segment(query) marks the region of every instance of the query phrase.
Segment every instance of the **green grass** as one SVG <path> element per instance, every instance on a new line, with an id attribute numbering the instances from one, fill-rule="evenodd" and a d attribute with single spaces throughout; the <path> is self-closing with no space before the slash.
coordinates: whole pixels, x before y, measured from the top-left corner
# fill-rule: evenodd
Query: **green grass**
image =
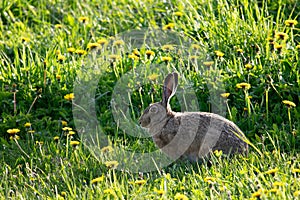
<path id="1" fill-rule="evenodd" d="M 300 136 L 300 72 L 300 26 L 288 27 L 284 22 L 291 19 L 299 20 L 300 6 L 298 1 L 288 0 L 275 2 L 271 1 L 226 0 L 158 1 L 146 0 L 95 1 L 79 3 L 72 1 L 4 1 L 0 2 L 0 141 L 0 199 L 150 199 L 248 199 L 252 198 L 271 199 L 292 199 L 300 196 L 300 159 L 299 154 Z M 178 94 L 196 95 L 197 100 L 189 103 L 190 98 L 180 99 L 180 95 L 172 99 L 171 104 L 175 111 L 182 109 L 224 113 L 242 129 L 254 146 L 246 157 L 238 156 L 229 158 L 215 154 L 209 161 L 201 163 L 175 162 L 167 166 L 161 166 L 152 160 L 134 161 L 136 155 L 146 155 L 157 150 L 150 138 L 136 137 L 141 132 L 137 125 L 137 119 L 148 104 L 160 100 L 162 81 L 166 74 L 175 70 L 180 74 Z M 161 42 L 163 36 L 178 37 L 176 49 L 167 51 L 159 44 L 149 47 L 142 46 L 138 48 L 140 56 L 137 60 L 129 56 L 135 50 L 131 42 L 124 40 L 124 45 L 114 45 L 120 37 L 133 30 L 144 30 L 149 28 L 161 34 L 157 37 Z M 95 140 L 96 155 L 84 142 L 83 130 L 93 137 L 105 132 L 107 142 Z M 115 119 L 114 101 L 118 103 L 122 98 L 126 98 L 124 114 Z M 108 43 L 98 48 L 98 54 L 86 47 L 104 38 Z M 15 128 L 21 130 L 14 139 L 6 130 Z M 249 89 L 237 89 L 238 82 L 252 85 Z M 73 102 L 63 98 L 74 91 L 75 97 Z M 148 47 L 155 53 L 149 60 L 145 53 Z M 296 106 L 290 108 L 283 104 L 283 100 L 294 102 Z M 151 172 L 145 172 L 145 164 L 156 166 Z M 66 126 L 75 130 L 75 136 L 62 129 Z M 183 53 L 176 50 L 181 42 L 185 47 Z M 117 161 L 119 166 L 109 166 L 108 161 Z M 220 97 L 223 92 L 231 93 L 227 99 Z M 287 38 L 281 40 L 277 33 L 285 33 Z M 170 62 L 162 61 L 162 57 L 172 57 Z M 120 85 L 121 96 L 114 93 Z M 73 146 L 71 141 L 80 141 L 79 145 Z M 223 52 L 224 56 L 217 56 L 215 51 Z M 84 50 L 86 54 L 81 56 L 79 50 Z M 105 150 L 107 146 L 112 146 L 113 150 Z M 71 47 L 78 51 L 72 53 Z M 30 126 L 24 127 L 28 121 Z M 99 177 L 99 182 L 93 182 Z"/>

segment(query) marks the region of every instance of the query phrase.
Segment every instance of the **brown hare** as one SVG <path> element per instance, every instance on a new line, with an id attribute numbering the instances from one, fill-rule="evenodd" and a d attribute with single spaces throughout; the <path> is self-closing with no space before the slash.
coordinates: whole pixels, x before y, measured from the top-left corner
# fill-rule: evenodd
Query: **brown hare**
<path id="1" fill-rule="evenodd" d="M 167 75 L 164 82 L 162 98 L 161 102 L 154 103 L 147 107 L 139 120 L 140 125 L 145 128 L 147 128 L 157 146 L 166 154 L 170 157 L 175 159 L 180 158 L 185 158 L 192 161 L 196 161 L 205 157 L 216 150 L 221 150 L 225 154 L 247 154 L 248 150 L 248 145 L 245 137 L 241 130 L 232 122 L 221 116 L 213 113 L 201 112 L 176 112 L 172 111 L 169 102 L 171 97 L 175 94 L 178 83 L 178 74 L 174 72 Z"/>

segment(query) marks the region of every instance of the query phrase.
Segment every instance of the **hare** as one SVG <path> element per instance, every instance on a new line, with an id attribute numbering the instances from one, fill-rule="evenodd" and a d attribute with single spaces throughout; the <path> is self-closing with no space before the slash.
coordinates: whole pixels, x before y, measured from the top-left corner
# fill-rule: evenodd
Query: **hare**
<path id="1" fill-rule="evenodd" d="M 159 148 L 168 156 L 174 159 L 180 158 L 192 161 L 197 161 L 206 157 L 209 157 L 210 153 L 220 149 L 223 154 L 248 154 L 248 145 L 245 137 L 241 130 L 234 123 L 219 115 L 213 113 L 203 112 L 176 112 L 172 111 L 169 102 L 171 98 L 175 93 L 178 85 L 178 74 L 174 72 L 167 75 L 164 82 L 162 101 L 154 103 L 145 109 L 139 120 L 140 125 L 144 128 L 147 128 L 158 148 Z"/>

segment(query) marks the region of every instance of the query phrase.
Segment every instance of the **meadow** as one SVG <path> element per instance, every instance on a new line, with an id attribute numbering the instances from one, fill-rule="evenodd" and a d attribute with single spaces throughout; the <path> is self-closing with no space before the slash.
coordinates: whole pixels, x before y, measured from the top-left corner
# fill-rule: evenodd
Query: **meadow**
<path id="1" fill-rule="evenodd" d="M 0 186 L 0 199 L 295 199 L 300 198 L 300 65 L 300 2 L 293 0 L 272 1 L 268 0 L 167 0 L 163 1 L 145 0 L 62 1 L 2 0 L 0 10 Z M 138 125 L 138 118 L 149 104 L 161 100 L 162 82 L 166 74 L 176 70 L 180 76 L 178 95 L 171 100 L 172 108 L 177 111 L 202 111 L 219 113 L 238 125 L 250 141 L 249 155 L 228 157 L 215 151 L 210 160 L 197 163 L 185 161 L 172 161 L 166 164 L 158 159 L 162 156 L 151 139 Z"/>

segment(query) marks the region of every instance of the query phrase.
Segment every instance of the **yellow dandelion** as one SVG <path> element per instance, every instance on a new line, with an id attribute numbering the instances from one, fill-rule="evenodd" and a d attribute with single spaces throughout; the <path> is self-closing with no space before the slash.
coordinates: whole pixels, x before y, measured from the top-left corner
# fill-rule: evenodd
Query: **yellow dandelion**
<path id="1" fill-rule="evenodd" d="M 300 45 L 299 43 L 296 47 L 296 49 L 300 49 Z"/>
<path id="2" fill-rule="evenodd" d="M 66 58 L 66 57 L 60 54 L 57 56 L 57 60 L 60 62 L 64 61 Z"/>
<path id="3" fill-rule="evenodd" d="M 154 192 L 158 194 L 158 195 L 162 195 L 165 194 L 165 191 L 160 189 L 157 189 L 155 186 L 154 188 Z"/>
<path id="4" fill-rule="evenodd" d="M 101 150 L 101 152 L 106 153 L 114 151 L 113 150 L 112 146 L 106 146 L 105 148 L 104 146 Z"/>
<path id="5" fill-rule="evenodd" d="M 76 134 L 76 132 L 71 130 L 71 131 L 68 132 L 68 135 L 71 136 Z"/>
<path id="6" fill-rule="evenodd" d="M 275 33 L 275 38 L 278 39 L 283 40 L 287 40 L 288 39 L 288 35 L 286 33 L 282 32 L 279 32 Z"/>
<path id="7" fill-rule="evenodd" d="M 296 20 L 287 20 L 285 21 L 285 25 L 286 25 L 290 27 L 296 26 L 298 23 L 298 21 Z"/>
<path id="8" fill-rule="evenodd" d="M 204 182 L 208 182 L 206 183 L 211 184 L 215 182 L 216 180 L 216 178 L 212 177 L 206 177 L 205 179 L 204 177 Z"/>
<path id="9" fill-rule="evenodd" d="M 83 16 L 78 18 L 79 22 L 83 23 L 87 23 L 89 19 L 88 18 L 88 17 Z"/>
<path id="10" fill-rule="evenodd" d="M 66 127 L 68 125 L 67 121 L 62 120 L 61 123 L 63 127 Z"/>
<path id="11" fill-rule="evenodd" d="M 262 191 L 260 188 L 259 190 L 251 194 L 253 195 L 250 196 L 255 197 L 256 197 L 256 198 L 261 196 L 262 195 Z"/>
<path id="12" fill-rule="evenodd" d="M 100 183 L 98 182 L 103 182 L 105 177 L 104 176 L 103 174 L 101 177 L 96 178 L 92 180 L 91 179 L 91 184 Z"/>
<path id="13" fill-rule="evenodd" d="M 30 134 L 34 134 L 35 132 L 35 130 L 29 130 L 28 133 Z"/>
<path id="14" fill-rule="evenodd" d="M 122 58 L 121 57 L 120 55 L 112 54 L 113 55 L 109 55 L 108 58 L 112 61 L 114 62 Z"/>
<path id="15" fill-rule="evenodd" d="M 91 49 L 89 50 L 95 49 L 101 46 L 100 45 L 99 43 L 88 43 L 87 45 L 87 49 Z"/>
<path id="16" fill-rule="evenodd" d="M 103 38 L 102 38 L 98 40 L 97 39 L 97 43 L 101 45 L 104 45 L 108 43 L 107 39 Z"/>
<path id="17" fill-rule="evenodd" d="M 29 122 L 28 122 L 24 124 L 24 127 L 29 128 L 31 127 L 31 123 Z"/>
<path id="18" fill-rule="evenodd" d="M 281 44 L 276 43 L 275 42 L 274 47 L 276 50 L 281 50 L 283 47 L 283 45 Z"/>
<path id="19" fill-rule="evenodd" d="M 159 75 L 155 73 L 148 76 L 149 81 L 150 80 L 153 81 L 157 79 Z"/>
<path id="20" fill-rule="evenodd" d="M 162 30 L 170 30 L 174 28 L 175 27 L 175 23 L 170 23 L 168 24 L 164 26 L 163 26 Z"/>
<path id="21" fill-rule="evenodd" d="M 8 133 L 11 135 L 14 135 L 20 132 L 20 130 L 15 128 L 11 129 L 8 129 L 7 132 Z"/>
<path id="22" fill-rule="evenodd" d="M 243 82 L 241 83 L 236 84 L 236 86 L 238 89 L 242 89 L 240 88 L 245 89 L 250 89 L 251 87 L 252 86 L 248 83 Z"/>
<path id="23" fill-rule="evenodd" d="M 178 193 L 176 193 L 176 195 L 174 197 L 175 200 L 188 200 L 188 197 L 186 195 Z"/>
<path id="24" fill-rule="evenodd" d="M 140 53 L 138 49 L 134 49 L 132 53 L 134 55 L 139 57 L 140 55 Z"/>
<path id="25" fill-rule="evenodd" d="M 293 168 L 292 171 L 292 173 L 300 173 L 300 169 L 298 168 Z"/>
<path id="26" fill-rule="evenodd" d="M 145 54 L 149 57 L 148 58 L 151 56 L 154 56 L 155 54 L 155 52 L 151 50 L 146 50 Z"/>
<path id="27" fill-rule="evenodd" d="M 26 37 L 21 37 L 21 40 L 24 44 L 26 42 L 30 42 L 30 38 Z"/>
<path id="28" fill-rule="evenodd" d="M 195 61 L 200 57 L 196 55 L 192 55 L 188 58 L 190 58 L 190 60 Z"/>
<path id="29" fill-rule="evenodd" d="M 218 157 L 222 156 L 223 153 L 222 150 L 215 150 L 214 153 L 215 156 Z"/>
<path id="30" fill-rule="evenodd" d="M 113 45 L 116 46 L 121 46 L 125 44 L 123 40 L 117 40 L 115 41 L 114 41 Z"/>
<path id="31" fill-rule="evenodd" d="M 245 64 L 245 68 L 248 69 L 252 69 L 253 65 L 252 67 L 252 64 L 247 63 L 249 64 Z"/>
<path id="32" fill-rule="evenodd" d="M 61 29 L 63 27 L 62 24 L 55 24 L 55 28 L 57 29 Z"/>
<path id="33" fill-rule="evenodd" d="M 65 131 L 71 131 L 73 129 L 70 127 L 63 127 L 62 130 Z"/>
<path id="34" fill-rule="evenodd" d="M 295 198 L 296 197 L 300 196 L 300 190 L 299 190 L 297 192 L 296 190 L 293 194 Z"/>
<path id="35" fill-rule="evenodd" d="M 209 67 L 213 65 L 214 63 L 214 61 L 207 61 L 203 62 L 203 65 L 207 67 Z"/>
<path id="36" fill-rule="evenodd" d="M 279 191 L 279 189 L 277 188 L 273 188 L 269 190 L 268 191 L 268 192 L 273 193 L 278 193 Z"/>
<path id="37" fill-rule="evenodd" d="M 174 46 L 169 44 L 168 45 L 164 45 L 160 48 L 165 51 L 169 51 L 174 50 Z"/>
<path id="38" fill-rule="evenodd" d="M 293 102 L 288 100 L 284 100 L 281 102 L 287 106 L 287 107 L 291 108 L 292 107 L 296 107 L 296 104 Z"/>
<path id="39" fill-rule="evenodd" d="M 59 136 L 55 136 L 54 138 L 53 136 L 54 141 L 58 141 L 60 137 Z"/>
<path id="40" fill-rule="evenodd" d="M 221 97 L 226 98 L 228 98 L 230 94 L 231 93 L 222 93 L 221 95 L 220 93 Z"/>
<path id="41" fill-rule="evenodd" d="M 218 57 L 223 57 L 225 54 L 223 52 L 216 50 L 215 53 Z"/>
<path id="42" fill-rule="evenodd" d="M 69 47 L 68 49 L 67 47 L 67 52 L 69 53 L 73 53 L 77 50 L 73 47 Z"/>
<path id="43" fill-rule="evenodd" d="M 168 56 L 165 56 L 161 57 L 161 60 L 165 62 L 170 62 L 172 59 L 173 58 Z"/>
<path id="44" fill-rule="evenodd" d="M 70 145 L 74 147 L 75 147 L 81 143 L 78 141 L 73 140 L 75 141 L 70 141 Z"/>
<path id="45" fill-rule="evenodd" d="M 56 77 L 56 78 L 59 82 L 61 78 L 61 75 L 57 74 Z"/>
<path id="46" fill-rule="evenodd" d="M 62 197 L 66 197 L 67 193 L 64 191 L 62 191 L 61 194 Z"/>
<path id="47" fill-rule="evenodd" d="M 86 51 L 81 49 L 78 49 L 74 52 L 77 54 L 82 56 L 87 54 L 87 52 Z"/>
<path id="48" fill-rule="evenodd" d="M 139 57 L 133 54 L 129 54 L 131 55 L 128 55 L 128 58 L 135 60 L 139 60 Z"/>
<path id="49" fill-rule="evenodd" d="M 179 11 L 177 11 L 173 13 L 174 16 L 181 17 L 183 16 L 183 13 Z"/>
<path id="50" fill-rule="evenodd" d="M 115 168 L 119 165 L 118 161 L 106 161 L 104 164 L 107 166 L 105 167 L 112 169 L 110 168 Z"/>
<path id="51" fill-rule="evenodd" d="M 64 96 L 64 100 L 65 99 L 69 101 L 71 101 L 75 98 L 74 93 L 69 93 L 71 94 L 67 94 Z"/>
<path id="52" fill-rule="evenodd" d="M 144 180 L 136 180 L 134 183 L 138 185 L 142 185 L 146 183 L 148 181 Z"/>
<path id="53" fill-rule="evenodd" d="M 277 168 L 273 168 L 275 169 L 271 169 L 265 172 L 265 174 L 271 174 L 272 175 L 279 171 L 279 169 Z"/>
<path id="54" fill-rule="evenodd" d="M 236 51 L 241 54 L 244 52 L 243 49 L 239 48 L 236 50 Z"/>
<path id="55" fill-rule="evenodd" d="M 36 141 L 36 145 L 43 145 L 45 143 L 42 141 Z"/>

